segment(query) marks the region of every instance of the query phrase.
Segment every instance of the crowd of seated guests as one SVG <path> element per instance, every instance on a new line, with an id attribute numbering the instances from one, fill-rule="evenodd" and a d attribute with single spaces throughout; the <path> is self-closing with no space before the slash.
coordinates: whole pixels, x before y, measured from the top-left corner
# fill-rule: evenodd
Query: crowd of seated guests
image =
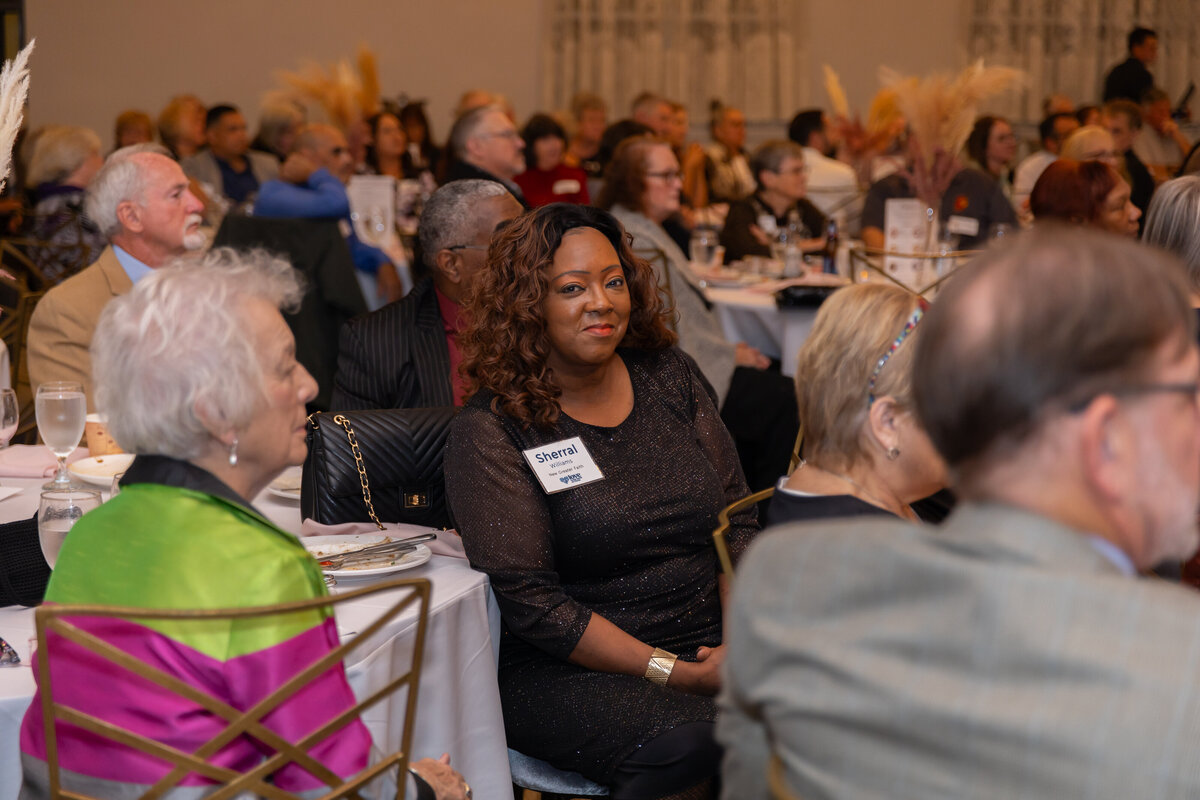
<path id="1" fill-rule="evenodd" d="M 843 288 L 822 305 L 790 382 L 758 349 L 728 340 L 687 263 L 687 237 L 697 224 L 718 227 L 727 263 L 770 254 L 782 231 L 820 249 L 827 226 L 862 197 L 861 239 L 882 248 L 886 201 L 917 193 L 904 170 L 862 184 L 878 152 L 855 152 L 821 109 L 802 109 L 783 138 L 749 147 L 743 110 L 716 102 L 709 111 L 710 143 L 691 140 L 687 106 L 648 91 L 634 99 L 626 119 L 612 120 L 602 99 L 583 92 L 565 114 L 534 113 L 520 123 L 503 95 L 472 89 L 461 96 L 444 148 L 435 142 L 423 101 L 392 104 L 343 128 L 308 121 L 302 106 L 275 98 L 263 105 L 254 142 L 240 109 L 179 94 L 158 114 L 156 131 L 170 156 L 136 147 L 109 157 L 113 169 L 133 170 L 137 185 L 172 186 L 169 247 L 158 247 L 114 210 L 98 228 L 85 216 L 83 199 L 103 162 L 100 139 L 89 130 L 55 125 L 29 135 L 27 181 L 37 225 L 67 211 L 80 221 L 75 242 L 90 248 L 98 274 L 124 276 L 110 294 L 127 294 L 143 276 L 194 247 L 201 203 L 209 224 L 229 213 L 272 217 L 353 219 L 347 185 L 357 172 L 421 184 L 414 249 L 391 254 L 346 235 L 370 312 L 342 329 L 332 410 L 459 406 L 446 457 L 449 495 L 472 565 L 488 573 L 504 618 L 500 679 L 509 742 L 523 752 L 609 785 L 615 798 L 714 797 L 720 753 L 712 730 L 729 614 L 708 537 L 720 508 L 756 489 L 776 487 L 766 518 L 770 523 L 874 515 L 918 524 L 942 521 L 947 506 L 930 498 L 951 483 L 939 431 L 928 431 L 913 389 L 927 303 L 899 287 L 879 284 Z M 1196 273 L 1199 178 L 1161 182 L 1189 153 L 1157 95 L 1146 93 L 1144 106 L 1117 99 L 1078 119 L 1067 98 L 1052 97 L 1039 131 L 1042 150 L 1017 166 L 1018 143 L 1009 120 L 980 116 L 961 154 L 946 156 L 954 171 L 939 214 L 975 222 L 962 248 L 983 248 L 991 229 L 1032 219 L 1036 236 L 1088 236 L 1061 224 L 1136 237 L 1176 254 Z M 527 467 L 523 453 L 579 436 L 605 480 L 552 494 Z M 64 292 L 49 295 L 29 346 L 49 365 L 58 342 Z M 113 140 L 119 149 L 154 139 L 150 115 L 132 109 L 119 115 Z M 760 523 L 752 509 L 735 520 L 734 555 L 745 552 Z M 1182 152 L 1170 163 L 1138 146 L 1147 128 Z M 178 476 L 135 474 L 145 483 L 190 486 L 188 458 L 176 458 Z M 260 486 L 213 493 L 236 508 Z M 208 447 L 220 457 L 224 432 L 207 425 Z M 409 262 L 416 278 L 407 294 L 395 270 Z M 301 407 L 315 392 L 291 386 L 288 404 Z M 566 704 L 574 714 L 548 717 L 544 708 Z M 34 227 L 37 237 L 55 243 L 57 231 Z M 106 205 L 138 202 L 132 190 Z M 101 310 L 89 309 L 88 339 Z M 278 297 L 261 314 L 275 321 Z M 799 434 L 799 466 L 788 469 Z M 66 287 L 78 304 L 81 281 Z M 629 602 L 650 591 L 655 602 Z"/>

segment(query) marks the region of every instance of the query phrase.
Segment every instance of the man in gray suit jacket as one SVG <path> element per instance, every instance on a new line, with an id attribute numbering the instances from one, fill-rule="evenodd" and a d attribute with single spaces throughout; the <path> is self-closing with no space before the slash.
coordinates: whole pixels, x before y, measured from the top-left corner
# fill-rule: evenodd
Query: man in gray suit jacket
<path id="1" fill-rule="evenodd" d="M 279 176 L 279 161 L 272 155 L 252 150 L 246 122 L 240 111 L 232 105 L 220 104 L 209 109 L 206 116 L 206 133 L 208 148 L 184 159 L 180 165 L 188 176 L 219 194 L 235 207 L 252 202 L 261 185 Z"/>
<path id="2" fill-rule="evenodd" d="M 1195 318 L 1181 264 L 1135 243 L 1080 230 L 1039 230 L 987 253 L 948 284 L 924 319 L 915 354 L 914 392 L 918 415 L 950 467 L 962 504 L 941 528 L 921 528 L 897 521 L 789 525 L 764 533 L 743 560 L 734 584 L 718 735 L 725 747 L 724 797 L 767 798 L 771 786 L 805 798 L 1200 797 L 1200 761 L 1192 750 L 1200 734 L 1200 599 L 1189 589 L 1138 574 L 1158 564 L 1188 558 L 1200 543 L 1200 417 Z"/>

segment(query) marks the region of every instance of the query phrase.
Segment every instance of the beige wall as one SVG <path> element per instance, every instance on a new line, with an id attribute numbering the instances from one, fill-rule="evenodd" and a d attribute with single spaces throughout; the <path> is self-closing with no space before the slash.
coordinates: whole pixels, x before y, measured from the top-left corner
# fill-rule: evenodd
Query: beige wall
<path id="1" fill-rule="evenodd" d="M 445 138 L 456 97 L 466 87 L 483 86 L 508 93 L 521 119 L 536 109 L 539 101 L 539 61 L 542 12 L 550 0 L 184 0 L 33 0 L 27 4 L 28 32 L 39 39 L 32 65 L 30 123 L 63 122 L 93 126 L 108 143 L 116 112 L 133 106 L 155 114 L 172 94 L 189 90 L 208 102 L 228 101 L 242 106 L 253 125 L 260 94 L 275 87 L 274 69 L 297 68 L 306 58 L 325 63 L 353 55 L 360 41 L 376 50 L 384 93 L 408 92 L 428 99 L 435 135 Z M 808 23 L 807 50 L 810 68 L 802 80 L 802 95 L 809 103 L 826 104 L 820 65 L 828 62 L 838 71 L 853 106 L 863 109 L 878 88 L 876 72 L 880 62 L 909 73 L 962 66 L 963 4 L 957 0 L 805 0 Z"/>
<path id="2" fill-rule="evenodd" d="M 30 124 L 61 122 L 93 126 L 108 143 L 114 118 L 121 109 L 133 107 L 157 113 L 171 95 L 189 90 L 209 103 L 228 101 L 243 107 L 253 124 L 261 93 L 275 87 L 274 70 L 297 68 L 305 58 L 325 63 L 354 55 L 360 41 L 369 44 L 377 55 L 382 88 L 389 95 L 404 91 L 430 99 L 431 123 L 436 136 L 444 138 L 450 126 L 450 110 L 465 87 L 484 86 L 507 93 L 521 115 L 532 113 L 537 103 L 541 0 L 146 0 L 32 0 L 27 3 L 27 31 L 39 40 L 32 62 Z"/>
<path id="3" fill-rule="evenodd" d="M 966 3 L 959 0 L 842 0 L 807 0 L 810 31 L 807 42 L 811 68 L 808 78 L 809 100 L 817 105 L 828 105 L 823 83 L 822 64 L 828 63 L 838 74 L 852 107 L 864 113 L 871 99 L 879 89 L 878 65 L 886 65 L 904 74 L 922 74 L 935 71 L 953 71 L 965 65 L 965 23 Z"/>

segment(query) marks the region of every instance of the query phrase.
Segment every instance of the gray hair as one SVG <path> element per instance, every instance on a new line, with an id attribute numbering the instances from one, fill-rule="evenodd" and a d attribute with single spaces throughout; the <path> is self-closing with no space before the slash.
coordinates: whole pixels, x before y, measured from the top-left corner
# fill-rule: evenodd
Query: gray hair
<path id="1" fill-rule="evenodd" d="M 147 175 L 143 164 L 133 156 L 143 153 L 154 153 L 171 159 L 170 153 L 162 144 L 144 143 L 129 146 L 115 151 L 109 156 L 90 184 L 85 201 L 85 215 L 97 225 L 103 235 L 109 238 L 120 231 L 121 226 L 117 214 L 117 208 L 123 202 L 131 200 L 141 203 L 145 203 L 145 187 Z"/>
<path id="2" fill-rule="evenodd" d="M 477 179 L 467 179 L 448 183 L 436 190 L 425 205 L 419 221 L 418 232 L 424 264 L 431 270 L 436 268 L 436 253 L 456 244 L 462 244 L 464 239 L 472 234 L 477 224 L 473 207 L 484 199 L 509 195 L 508 190 L 499 182 Z"/>
<path id="3" fill-rule="evenodd" d="M 504 110 L 501 106 L 493 104 L 474 108 L 463 113 L 455 122 L 449 134 L 449 144 L 453 155 L 461 160 L 466 156 L 466 144 L 476 136 L 483 124 L 486 115 L 493 112 L 503 114 Z"/>
<path id="4" fill-rule="evenodd" d="M 100 154 L 102 144 L 97 134 L 89 128 L 79 126 L 55 125 L 45 129 L 38 137 L 30 158 L 26 183 L 34 187 L 46 183 L 60 183 L 78 169 L 90 156 Z"/>
<path id="5" fill-rule="evenodd" d="M 111 300 L 105 307 L 92 340 L 91 354 L 98 410 L 108 415 L 111 433 L 126 451 L 142 454 L 158 454 L 189 460 L 201 455 L 211 435 L 197 414 L 197 409 L 235 429 L 247 426 L 264 397 L 262 365 L 245 325 L 244 310 L 249 299 L 262 299 L 287 312 L 298 308 L 303 295 L 302 278 L 286 261 L 259 249 L 247 252 L 218 247 L 199 259 L 177 260 L 142 279 L 129 293 Z"/>
<path id="6" fill-rule="evenodd" d="M 273 99 L 263 103 L 260 109 L 258 137 L 269 146 L 278 150 L 282 138 L 289 132 L 298 128 L 305 123 L 305 116 L 303 108 L 294 101 L 287 99 Z"/>
<path id="7" fill-rule="evenodd" d="M 1186 264 L 1192 290 L 1200 293 L 1200 176 L 1190 175 L 1170 180 L 1162 184 L 1155 191 L 1148 209 L 1142 242 L 1156 246 L 1175 254 Z"/>
<path id="8" fill-rule="evenodd" d="M 792 140 L 770 140 L 759 146 L 752 154 L 749 163 L 752 173 L 757 184 L 761 189 L 760 172 L 767 171 L 778 175 L 785 159 L 790 157 L 801 161 L 805 159 L 803 147 Z"/>

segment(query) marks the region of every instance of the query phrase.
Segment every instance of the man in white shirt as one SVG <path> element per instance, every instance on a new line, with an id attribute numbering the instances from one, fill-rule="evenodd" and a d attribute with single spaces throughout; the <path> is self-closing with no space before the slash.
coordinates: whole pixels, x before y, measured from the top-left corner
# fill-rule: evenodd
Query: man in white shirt
<path id="1" fill-rule="evenodd" d="M 820 109 L 808 109 L 798 113 L 789 124 L 788 135 L 790 139 L 803 147 L 809 200 L 827 216 L 840 217 L 856 229 L 862 206 L 862 196 L 853 167 L 828 156 L 835 144 L 832 140 L 832 130 L 827 117 Z"/>
<path id="2" fill-rule="evenodd" d="M 1039 125 L 1039 132 L 1042 148 L 1025 158 L 1017 167 L 1014 174 L 1012 200 L 1017 213 L 1022 216 L 1027 214 L 1029 196 L 1037 180 L 1049 164 L 1058 159 L 1064 140 L 1080 126 L 1078 120 L 1073 113 L 1062 112 L 1048 115 Z"/>
<path id="3" fill-rule="evenodd" d="M 48 381 L 71 381 L 83 384 L 89 411 L 93 410 L 92 378 L 89 346 L 103 307 L 114 297 L 128 292 L 139 279 L 183 253 L 203 248 L 208 240 L 201 228 L 203 205 L 189 189 L 188 177 L 160 145 L 133 145 L 111 154 L 88 188 L 85 211 L 111 242 L 92 265 L 50 290 L 37 305 L 31 318 L 28 342 L 28 365 L 31 383 L 35 386 Z"/>

